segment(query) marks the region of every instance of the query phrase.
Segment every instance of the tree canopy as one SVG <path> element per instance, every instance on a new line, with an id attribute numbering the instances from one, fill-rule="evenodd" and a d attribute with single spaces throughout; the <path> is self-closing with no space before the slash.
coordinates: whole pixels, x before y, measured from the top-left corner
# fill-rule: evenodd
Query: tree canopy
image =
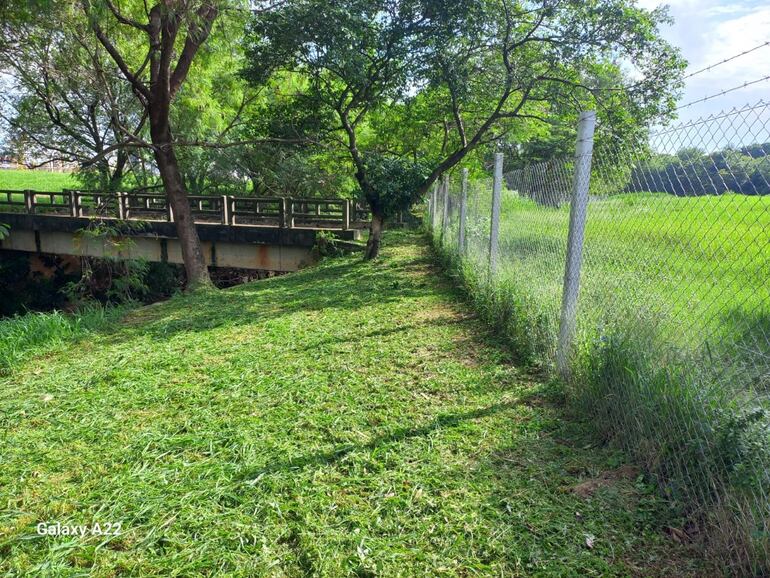
<path id="1" fill-rule="evenodd" d="M 379 240 L 377 232 L 385 218 L 415 202 L 444 174 L 477 148 L 504 139 L 520 139 L 547 126 L 554 115 L 573 116 L 581 109 L 599 107 L 608 110 L 607 120 L 630 133 L 651 118 L 671 112 L 684 64 L 677 51 L 660 37 L 657 26 L 667 18 L 664 10 L 646 11 L 625 0 L 519 2 L 511 0 L 458 0 L 450 3 L 433 0 L 346 0 L 329 4 L 320 0 L 293 0 L 254 18 L 249 29 L 247 77 L 258 86 L 280 70 L 306 77 L 305 91 L 297 95 L 296 105 L 330 112 L 335 120 L 323 137 L 328 145 L 346 150 L 362 195 L 372 210 L 374 222 L 367 255 L 375 257 Z M 633 82 L 624 69 L 633 69 Z"/>
<path id="2" fill-rule="evenodd" d="M 18 0 L 3 7 L 2 67 L 12 84 L 0 113 L 9 132 L 39 156 L 77 161 L 94 187 L 118 188 L 162 185 L 189 240 L 189 266 L 205 277 L 193 227 L 186 223 L 186 194 L 213 191 L 301 196 L 361 196 L 373 214 L 367 257 L 376 256 L 384 220 L 420 201 L 440 177 L 461 162 L 484 163 L 495 149 L 505 151 L 512 166 L 570 150 L 574 136 L 571 128 L 580 110 L 598 108 L 603 129 L 596 137 L 600 147 L 605 131 L 622 140 L 643 140 L 648 122 L 671 115 L 684 64 L 677 51 L 660 37 L 658 27 L 667 20 L 666 10 L 643 11 L 631 0 L 452 0 L 294 0 L 247 2 L 243 0 L 35 0 Z"/>

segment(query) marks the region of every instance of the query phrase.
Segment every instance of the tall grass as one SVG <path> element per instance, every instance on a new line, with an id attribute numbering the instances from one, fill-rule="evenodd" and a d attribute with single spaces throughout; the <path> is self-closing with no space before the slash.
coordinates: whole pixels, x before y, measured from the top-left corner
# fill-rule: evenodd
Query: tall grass
<path id="1" fill-rule="evenodd" d="M 108 308 L 97 305 L 89 305 L 77 313 L 66 313 L 58 311 L 43 313 L 33 312 L 0 320 L 0 374 L 8 374 L 20 363 L 34 355 L 41 355 L 73 340 L 81 338 L 114 322 L 125 312 L 125 308 L 115 307 Z"/>

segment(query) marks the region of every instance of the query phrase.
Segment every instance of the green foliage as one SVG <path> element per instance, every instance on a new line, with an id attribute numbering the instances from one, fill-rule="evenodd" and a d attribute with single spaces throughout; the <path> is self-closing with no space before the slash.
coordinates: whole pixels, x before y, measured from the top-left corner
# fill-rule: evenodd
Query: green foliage
<path id="1" fill-rule="evenodd" d="M 366 155 L 364 159 L 367 175 L 367 180 L 371 187 L 368 193 L 367 200 L 372 208 L 386 217 L 391 217 L 412 207 L 419 199 L 420 186 L 430 173 L 430 167 L 424 162 L 417 162 L 401 158 L 372 153 Z"/>
<path id="2" fill-rule="evenodd" d="M 117 321 L 124 314 L 125 309 L 109 309 L 92 305 L 74 314 L 68 314 L 57 311 L 46 313 L 27 313 L 23 315 L 0 320 L 0 375 L 9 374 L 14 368 L 37 355 L 42 356 L 71 345 L 78 340 Z"/>
<path id="3" fill-rule="evenodd" d="M 81 261 L 81 273 L 78 279 L 67 284 L 63 289 L 69 303 L 81 305 L 91 301 L 96 301 L 107 304 L 118 304 L 141 301 L 149 291 L 146 281 L 149 269 L 147 261 L 113 258 L 83 257 Z"/>
<path id="4" fill-rule="evenodd" d="M 402 207 L 406 198 L 399 186 L 376 190 L 386 182 L 369 174 L 370 166 L 381 167 L 383 162 L 372 163 L 371 157 L 401 158 L 403 175 L 407 161 L 428 169 L 410 201 L 415 203 L 436 180 L 472 152 L 504 137 L 514 142 L 543 139 L 530 150 L 518 154 L 541 155 L 570 141 L 555 126 L 571 125 L 579 109 L 602 107 L 606 123 L 626 140 L 635 140 L 648 120 L 671 112 L 684 63 L 676 51 L 659 36 L 658 25 L 667 21 L 665 10 L 646 11 L 622 0 L 534 5 L 466 0 L 448 3 L 431 0 L 348 0 L 330 5 L 319 0 L 296 0 L 257 15 L 250 24 L 245 74 L 256 86 L 266 82 L 277 72 L 304 77 L 297 103 L 321 116 L 333 115 L 335 120 L 318 134 L 331 148 L 344 149 L 362 194 L 376 214 L 383 207 Z M 632 90 L 617 90 L 626 80 L 618 63 L 632 63 L 641 73 Z"/>
<path id="5" fill-rule="evenodd" d="M 106 305 L 117 305 L 134 302 L 149 302 L 171 295 L 181 288 L 183 275 L 178 267 L 164 263 L 152 263 L 136 259 L 126 259 L 122 257 L 80 257 L 80 277 L 70 282 L 63 287 L 62 291 L 70 304 L 83 305 L 94 301 Z M 104 220 L 92 220 L 87 227 L 78 232 L 79 239 L 101 242 L 112 251 L 121 252 L 128 250 L 133 242 L 126 234 L 144 228 L 143 222 L 112 222 Z"/>

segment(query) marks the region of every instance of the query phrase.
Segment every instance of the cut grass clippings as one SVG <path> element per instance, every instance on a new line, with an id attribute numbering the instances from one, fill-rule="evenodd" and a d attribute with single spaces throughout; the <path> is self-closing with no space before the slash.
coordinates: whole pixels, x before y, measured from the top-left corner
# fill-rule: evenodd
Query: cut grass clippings
<path id="1" fill-rule="evenodd" d="M 358 256 L 328 260 L 313 269 L 220 291 L 201 292 L 131 312 L 111 330 L 90 335 L 43 358 L 25 358 L 0 380 L 0 575 L 267 576 L 553 576 L 704 575 L 686 546 L 673 542 L 663 528 L 676 525 L 662 501 L 638 477 L 609 475 L 623 467 L 622 455 L 593 446 L 579 425 L 565 420 L 558 405 L 559 392 L 524 375 L 436 269 L 424 240 L 413 234 L 387 234 L 381 260 L 363 264 Z M 35 533 L 39 522 L 69 524 L 122 523 L 120 536 L 52 537 Z M 573 491 L 592 479 L 604 480 L 590 493 Z"/>

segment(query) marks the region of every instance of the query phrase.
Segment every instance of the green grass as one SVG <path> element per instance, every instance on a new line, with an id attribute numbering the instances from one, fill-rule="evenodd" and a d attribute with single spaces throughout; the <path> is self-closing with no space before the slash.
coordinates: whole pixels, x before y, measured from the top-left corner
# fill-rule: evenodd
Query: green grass
<path id="1" fill-rule="evenodd" d="M 46 192 L 50 191 L 54 192 L 69 188 L 76 188 L 80 186 L 78 179 L 71 173 L 48 172 L 41 170 L 23 170 L 9 169 L 7 170 L 0 170 L 0 190 L 6 189 L 11 190 L 32 190 Z"/>
<path id="2" fill-rule="evenodd" d="M 591 200 L 588 207 L 575 351 L 567 394 L 571 405 L 578 414 L 593 417 L 598 433 L 622 447 L 652 474 L 662 488 L 702 530 L 707 529 L 710 551 L 746 573 L 770 570 L 770 509 L 766 497 L 770 487 L 770 402 L 770 293 L 766 290 L 770 271 L 770 197 L 729 195 L 681 198 L 661 193 L 636 193 Z M 456 244 L 455 225 L 445 240 L 449 265 L 459 274 L 478 311 L 505 336 L 523 362 L 554 370 L 570 207 L 548 208 L 507 192 L 503 199 L 500 226 L 500 264 L 493 284 L 486 282 L 489 190 L 482 189 L 477 210 L 470 212 L 470 257 L 459 264 L 453 255 Z"/>
<path id="3" fill-rule="evenodd" d="M 597 326 L 640 314 L 640 310 L 658 326 L 658 334 L 664 339 L 693 351 L 707 340 L 713 345 L 740 339 L 756 316 L 767 313 L 769 305 L 767 292 L 757 291 L 770 275 L 770 244 L 766 233 L 770 228 L 770 198 L 729 194 L 720 196 L 680 198 L 665 194 L 634 193 L 618 195 L 589 204 L 581 287 L 580 319 L 582 331 L 590 332 Z M 561 295 L 569 211 L 567 204 L 558 209 L 544 208 L 529 200 L 506 196 L 503 205 L 500 236 L 501 279 L 513 279 L 522 292 L 552 319 L 554 337 Z"/>
<path id="4" fill-rule="evenodd" d="M 0 320 L 0 375 L 11 373 L 14 367 L 24 360 L 37 355 L 45 355 L 57 348 L 86 336 L 98 329 L 103 328 L 118 318 L 126 308 L 113 308 L 107 309 L 100 306 L 92 306 L 76 314 L 67 314 L 57 311 L 46 313 L 34 312 L 19 316 Z"/>
<path id="5" fill-rule="evenodd" d="M 357 256 L 326 261 L 316 268 L 223 291 L 183 296 L 132 312 L 114 328 L 16 365 L 12 374 L 0 379 L 0 509 L 0 572 L 8 575 L 265 576 L 553 576 L 704 575 L 691 553 L 664 536 L 663 525 L 677 525 L 661 500 L 623 461 L 621 454 L 595 447 L 579 425 L 563 418 L 558 389 L 539 383 L 513 365 L 509 352 L 494 338 L 432 264 L 432 257 L 422 241 L 411 234 L 388 234 L 382 260 L 364 264 Z M 112 538 L 41 537 L 34 534 L 37 522 L 68 523 L 122 522 L 123 534 Z"/>

